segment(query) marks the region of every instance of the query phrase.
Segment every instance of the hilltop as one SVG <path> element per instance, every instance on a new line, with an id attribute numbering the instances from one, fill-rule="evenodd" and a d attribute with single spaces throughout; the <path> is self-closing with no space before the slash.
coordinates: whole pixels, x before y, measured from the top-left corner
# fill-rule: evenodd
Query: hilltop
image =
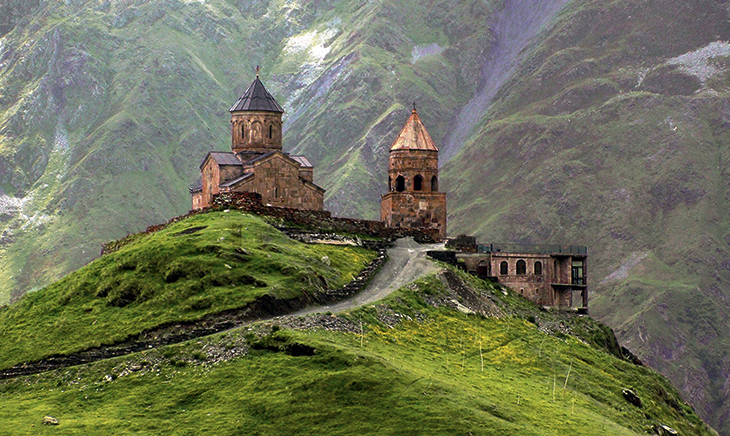
<path id="1" fill-rule="evenodd" d="M 510 291 L 442 265 L 439 271 L 395 291 L 385 299 L 341 312 L 276 317 L 171 345 L 156 344 L 131 354 L 1 381 L 3 405 L 0 420 L 19 434 L 35 434 L 44 415 L 56 417 L 64 434 L 86 434 L 90 432 L 187 434 L 191 431 L 221 434 L 312 434 L 400 434 L 426 431 L 430 434 L 494 434 L 499 432 L 541 435 L 640 434 L 665 425 L 683 434 L 714 435 L 667 381 L 619 346 L 611 330 L 587 317 L 569 313 L 544 311 Z M 99 348 L 171 319 L 184 331 L 186 322 L 249 304 L 255 296 L 268 295 L 283 302 L 297 295 L 324 291 L 310 280 L 320 277 L 335 287 L 353 278 L 376 253 L 361 248 L 299 243 L 290 239 L 258 217 L 232 210 L 200 214 L 178 221 L 157 232 L 132 238 L 114 253 L 105 256 L 50 287 L 29 295 L 0 312 L 4 340 L 0 353 L 0 368 L 50 355 L 63 356 L 93 346 Z M 116 304 L 132 278 L 157 290 Z M 237 285 L 220 280 L 232 274 L 252 274 L 264 284 Z M 640 397 L 641 407 L 627 402 L 621 391 L 631 389 Z M 188 292 L 200 286 L 212 304 L 195 307 L 201 296 Z M 166 282 L 164 271 L 186 271 L 185 277 Z M 158 269 L 170 257 L 189 266 Z M 207 280 L 197 280 L 194 266 L 210 269 Z M 247 253 L 245 262 L 231 254 L 241 247 Z M 24 351 L 8 334 L 27 339 Z M 269 318 L 276 313 L 261 311 L 257 317 Z M 322 253 L 330 257 L 330 266 L 321 260 Z M 289 268 L 302 274 L 281 273 Z"/>
<path id="2" fill-rule="evenodd" d="M 263 313 L 271 315 L 327 300 L 327 293 L 342 287 L 357 277 L 379 255 L 372 250 L 348 245 L 309 245 L 290 239 L 259 217 L 236 210 L 222 210 L 197 215 L 175 222 L 156 232 L 133 235 L 116 244 L 118 249 L 44 289 L 30 294 L 0 311 L 0 332 L 4 339 L 0 345 L 0 368 L 102 346 L 123 343 L 135 338 L 171 334 L 162 328 L 188 324 L 192 328 L 212 327 L 211 315 L 225 313 L 244 319 L 254 319 Z"/>
<path id="3" fill-rule="evenodd" d="M 728 435 L 728 393 L 723 384 L 728 377 L 730 260 L 727 171 L 728 81 L 728 3 L 714 0 L 539 0 L 408 1 L 396 0 L 254 1 L 98 0 L 19 0 L 0 4 L 0 269 L 0 303 L 16 299 L 27 291 L 40 289 L 98 257 L 100 243 L 135 232 L 189 210 L 188 187 L 198 175 L 199 158 L 212 149 L 227 150 L 230 138 L 227 110 L 253 78 L 255 65 L 263 65 L 262 78 L 286 111 L 284 148 L 310 157 L 316 166 L 315 181 L 328 190 L 325 207 L 339 215 L 373 218 L 386 183 L 387 148 L 414 100 L 437 145 L 452 160 L 443 167 L 441 189 L 449 192 L 449 230 L 478 236 L 481 242 L 569 243 L 589 246 L 592 314 L 615 328 L 619 338 L 649 364 L 670 376 L 706 420 Z"/>

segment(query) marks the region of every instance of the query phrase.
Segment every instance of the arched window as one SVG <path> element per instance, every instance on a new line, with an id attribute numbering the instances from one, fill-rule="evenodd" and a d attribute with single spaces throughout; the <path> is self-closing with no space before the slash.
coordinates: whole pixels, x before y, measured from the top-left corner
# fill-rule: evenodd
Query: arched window
<path id="1" fill-rule="evenodd" d="M 271 138 L 273 137 L 273 126 L 271 125 L 269 125 L 269 130 L 268 137 Z"/>
<path id="2" fill-rule="evenodd" d="M 241 139 L 244 140 L 245 138 L 245 124 L 241 124 Z"/>
<path id="3" fill-rule="evenodd" d="M 388 190 L 389 192 L 392 191 L 392 179 L 389 175 L 388 180 Z"/>
<path id="4" fill-rule="evenodd" d="M 506 261 L 502 261 L 500 265 L 500 275 L 508 275 L 508 264 Z"/>
<path id="5" fill-rule="evenodd" d="M 540 261 L 536 261 L 534 265 L 534 274 L 537 275 L 542 275 L 543 273 L 542 268 L 542 264 Z"/>
<path id="6" fill-rule="evenodd" d="M 396 191 L 399 192 L 403 192 L 405 189 L 405 179 L 404 177 L 399 175 L 396 179 Z"/>
<path id="7" fill-rule="evenodd" d="M 433 176 L 431 180 L 431 191 L 436 192 L 438 191 L 438 178 L 435 176 Z"/>
<path id="8" fill-rule="evenodd" d="M 274 197 L 277 198 L 279 197 L 278 187 L 275 187 L 274 190 Z"/>
<path id="9" fill-rule="evenodd" d="M 416 175 L 414 178 L 414 191 L 421 191 L 422 189 L 423 181 L 423 177 L 420 175 Z"/>
<path id="10" fill-rule="evenodd" d="M 516 266 L 516 274 L 519 275 L 525 275 L 526 273 L 526 262 L 521 259 L 517 261 Z"/>

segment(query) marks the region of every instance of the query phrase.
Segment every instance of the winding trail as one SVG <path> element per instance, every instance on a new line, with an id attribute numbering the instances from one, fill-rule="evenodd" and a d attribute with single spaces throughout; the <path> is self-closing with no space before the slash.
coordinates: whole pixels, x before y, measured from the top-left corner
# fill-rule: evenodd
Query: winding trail
<path id="1" fill-rule="evenodd" d="M 395 246 L 388 249 L 388 260 L 368 284 L 364 290 L 350 298 L 334 304 L 309 308 L 290 314 L 293 316 L 327 312 L 337 313 L 369 304 L 384 298 L 397 289 L 417 279 L 440 270 L 435 263 L 427 258 L 426 251 L 444 249 L 444 243 L 420 245 L 411 238 L 404 238 L 397 241 Z"/>
<path id="2" fill-rule="evenodd" d="M 213 315 L 203 320 L 177 323 L 169 326 L 162 326 L 139 334 L 133 339 L 112 345 L 96 347 L 65 355 L 50 356 L 39 361 L 18 365 L 0 371 L 0 380 L 7 379 L 85 364 L 91 363 L 207 336 L 234 329 L 255 322 L 274 318 L 278 316 L 293 316 L 329 312 L 340 312 L 369 304 L 385 297 L 397 289 L 417 279 L 439 270 L 436 264 L 426 257 L 426 251 L 443 248 L 443 244 L 434 244 L 420 245 L 411 238 L 397 240 L 395 246 L 387 249 L 388 259 L 361 292 L 343 301 L 329 305 L 311 307 L 298 311 L 293 311 L 276 315 L 256 316 L 246 307 Z M 290 301 L 278 301 L 286 306 Z"/>

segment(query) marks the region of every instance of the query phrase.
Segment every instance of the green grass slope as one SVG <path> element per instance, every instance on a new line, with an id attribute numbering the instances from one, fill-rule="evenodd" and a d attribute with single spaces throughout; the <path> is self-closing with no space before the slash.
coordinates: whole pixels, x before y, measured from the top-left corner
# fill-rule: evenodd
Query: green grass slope
<path id="1" fill-rule="evenodd" d="M 611 331 L 589 319 L 542 312 L 512 292 L 504 292 L 476 279 L 461 277 L 475 293 L 499 307 L 500 317 L 466 314 L 447 306 L 455 299 L 471 304 L 448 290 L 438 276 L 430 276 L 397 292 L 384 302 L 343 314 L 280 319 L 181 344 L 51 373 L 2 382 L 0 420 L 16 434 L 163 434 L 272 435 L 285 434 L 574 435 L 641 435 L 659 425 L 667 425 L 683 435 L 714 435 L 662 376 L 645 367 L 636 366 L 609 353 L 603 347 L 588 345 L 587 337 L 557 332 L 555 326 L 583 333 L 591 331 L 613 340 Z M 621 394 L 623 388 L 633 388 L 642 400 L 641 408 L 628 403 Z M 58 427 L 43 427 L 39 421 L 47 414 L 61 420 Z"/>
<path id="2" fill-rule="evenodd" d="M 63 354 L 122 341 L 145 330 L 169 323 L 194 320 L 230 309 L 245 307 L 264 295 L 283 300 L 320 293 L 328 289 L 337 289 L 352 280 L 377 255 L 372 251 L 356 247 L 323 245 L 307 245 L 290 239 L 258 217 L 233 210 L 199 214 L 174 223 L 155 233 L 134 235 L 128 243 L 114 253 L 106 255 L 40 291 L 28 294 L 15 303 L 0 309 L 0 367 L 5 368 L 19 363 L 33 361 L 52 355 Z"/>
<path id="3" fill-rule="evenodd" d="M 702 416 L 725 435 L 730 434 L 730 399 L 726 385 L 730 347 L 730 292 L 730 224 L 726 218 L 730 196 L 728 107 L 730 39 L 726 5 L 710 1 L 685 2 L 657 1 L 574 2 L 565 9 L 557 23 L 545 31 L 489 113 L 482 126 L 457 158 L 445 165 L 444 185 L 451 198 L 450 230 L 477 234 L 482 241 L 516 241 L 528 243 L 570 243 L 590 246 L 591 313 L 615 328 L 621 340 L 645 361 L 677 383 Z"/>

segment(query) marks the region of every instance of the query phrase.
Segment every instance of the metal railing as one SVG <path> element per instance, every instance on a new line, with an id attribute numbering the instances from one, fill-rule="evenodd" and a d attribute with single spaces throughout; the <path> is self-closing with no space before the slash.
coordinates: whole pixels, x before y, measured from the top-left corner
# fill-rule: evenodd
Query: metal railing
<path id="1" fill-rule="evenodd" d="M 564 245 L 544 244 L 527 244 L 505 243 L 493 243 L 491 244 L 477 244 L 477 251 L 480 253 L 494 253 L 498 252 L 511 253 L 544 254 L 584 255 L 587 255 L 587 246 Z"/>

